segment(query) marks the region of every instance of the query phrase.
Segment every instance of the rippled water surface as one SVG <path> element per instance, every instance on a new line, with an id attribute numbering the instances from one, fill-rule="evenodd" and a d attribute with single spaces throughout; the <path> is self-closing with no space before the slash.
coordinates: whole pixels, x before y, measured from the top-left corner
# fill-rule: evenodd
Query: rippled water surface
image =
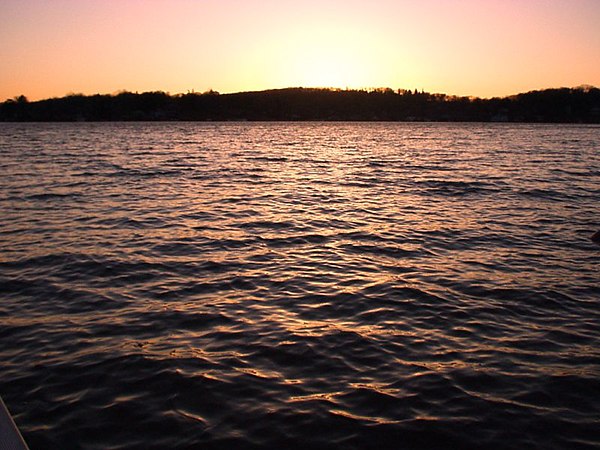
<path id="1" fill-rule="evenodd" d="M 600 127 L 454 124 L 251 124 L 143 123 L 135 124 L 0 124 L 0 392 L 32 449 L 333 449 L 600 448 L 600 248 L 588 239 L 600 226 Z"/>

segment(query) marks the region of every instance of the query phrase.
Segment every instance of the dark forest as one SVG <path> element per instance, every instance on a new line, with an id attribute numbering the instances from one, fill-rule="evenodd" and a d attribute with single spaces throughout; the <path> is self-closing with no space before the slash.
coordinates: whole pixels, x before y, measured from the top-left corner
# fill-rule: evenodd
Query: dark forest
<path id="1" fill-rule="evenodd" d="M 91 95 L 73 94 L 60 98 L 31 101 L 22 96 L 0 103 L 0 121 L 255 121 L 449 121 L 575 123 L 600 123 L 600 89 L 588 86 L 574 88 L 549 89 L 529 92 L 508 97 L 487 99 L 453 96 L 401 89 L 396 91 L 388 88 L 357 90 L 294 88 L 227 94 L 220 94 L 214 91 L 173 95 L 163 92 L 147 92 L 141 93 L 123 92 L 113 95 Z"/>

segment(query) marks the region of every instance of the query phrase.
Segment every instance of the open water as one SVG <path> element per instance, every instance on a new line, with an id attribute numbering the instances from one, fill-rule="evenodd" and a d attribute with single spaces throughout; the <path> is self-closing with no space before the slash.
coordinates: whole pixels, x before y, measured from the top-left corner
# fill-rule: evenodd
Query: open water
<path id="1" fill-rule="evenodd" d="M 296 123 L 94 123 L 86 124 L 0 124 L 0 391 L 31 449 L 600 449 L 600 248 L 589 240 L 600 227 L 600 127 L 594 126 L 476 124 Z"/>

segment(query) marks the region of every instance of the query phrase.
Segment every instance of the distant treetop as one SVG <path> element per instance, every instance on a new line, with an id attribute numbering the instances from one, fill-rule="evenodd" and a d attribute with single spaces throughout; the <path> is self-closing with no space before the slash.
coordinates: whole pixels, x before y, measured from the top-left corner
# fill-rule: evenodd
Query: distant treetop
<path id="1" fill-rule="evenodd" d="M 122 91 L 109 95 L 70 94 L 64 97 L 30 102 L 22 95 L 0 103 L 0 121 L 173 121 L 177 120 L 214 121 L 244 120 L 263 121 L 300 121 L 307 120 L 330 121 L 473 121 L 600 123 L 600 90 L 594 86 L 583 85 L 578 87 L 538 90 L 502 98 L 483 99 L 474 97 L 460 97 L 408 89 L 374 88 L 357 90 L 325 88 L 289 88 L 228 94 L 222 94 L 212 89 L 202 93 L 191 92 L 173 95 L 160 91 L 137 93 Z"/>

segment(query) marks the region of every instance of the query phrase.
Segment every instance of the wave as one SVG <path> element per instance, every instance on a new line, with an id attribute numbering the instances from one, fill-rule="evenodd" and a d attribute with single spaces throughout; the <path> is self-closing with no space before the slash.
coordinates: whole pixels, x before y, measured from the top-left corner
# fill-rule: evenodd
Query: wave
<path id="1" fill-rule="evenodd" d="M 18 125 L 19 132 L 7 132 L 0 161 L 3 198 L 0 249 L 0 390 L 31 448 L 176 449 L 267 448 L 437 448 L 546 449 L 597 448 L 600 443 L 597 421 L 599 382 L 598 248 L 588 238 L 596 229 L 598 170 L 592 144 L 598 140 L 597 127 L 525 128 L 511 125 L 403 124 L 150 124 L 93 124 Z"/>

